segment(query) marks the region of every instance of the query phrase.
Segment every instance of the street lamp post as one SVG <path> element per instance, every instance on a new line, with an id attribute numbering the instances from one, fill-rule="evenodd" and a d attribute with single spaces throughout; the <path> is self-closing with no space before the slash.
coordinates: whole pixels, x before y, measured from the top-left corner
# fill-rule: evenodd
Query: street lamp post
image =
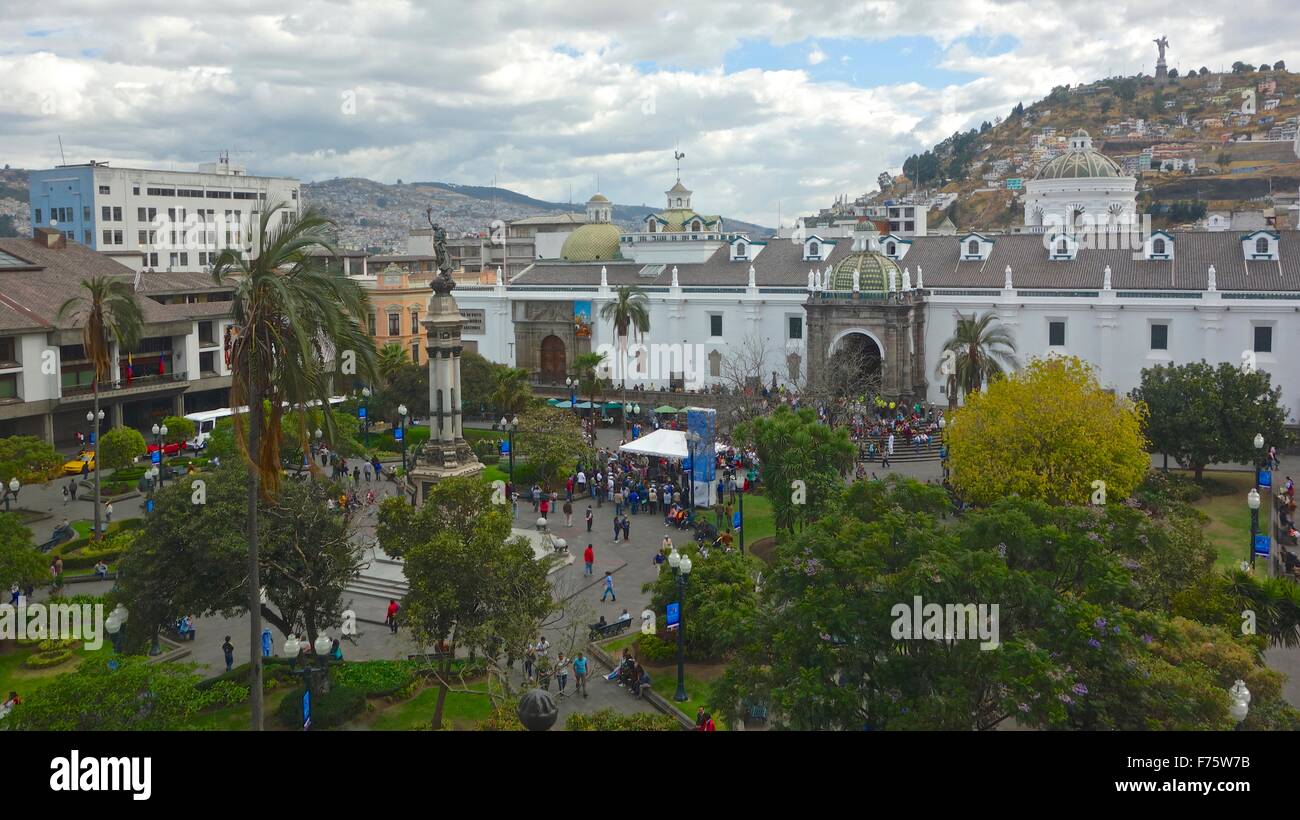
<path id="1" fill-rule="evenodd" d="M 368 411 L 368 400 L 372 394 L 368 387 L 364 387 L 361 392 L 362 396 L 361 403 L 361 418 L 364 434 L 364 444 L 367 449 L 369 446 L 369 435 L 370 421 Z"/>
<path id="2" fill-rule="evenodd" d="M 105 627 L 110 636 L 110 639 L 114 652 L 119 654 L 122 652 L 123 630 L 128 619 L 128 610 L 119 602 L 105 620 Z"/>
<path id="3" fill-rule="evenodd" d="M 94 496 L 94 529 L 97 539 L 102 536 L 101 518 L 100 476 L 98 454 L 100 438 L 99 434 L 100 424 L 106 416 L 101 408 L 97 413 L 90 411 L 86 413 L 86 418 L 92 429 L 91 437 L 94 449 L 93 458 L 95 465 Z"/>
<path id="4" fill-rule="evenodd" d="M 6 513 L 10 511 L 10 496 L 16 503 L 21 484 L 19 480 L 16 476 L 11 478 L 8 484 L 9 493 L 4 496 Z"/>
<path id="5" fill-rule="evenodd" d="M 406 450 L 405 435 L 405 422 L 408 411 L 407 407 L 404 403 L 398 405 L 399 421 L 399 429 L 401 432 L 401 452 L 403 473 L 407 472 L 407 463 L 405 451 Z"/>
<path id="6" fill-rule="evenodd" d="M 164 441 L 169 429 L 164 425 L 153 424 L 152 429 L 152 433 L 154 437 L 154 442 L 159 455 L 158 468 L 159 481 L 158 485 L 161 489 L 165 482 L 165 470 L 163 466 L 165 457 Z"/>
<path id="7" fill-rule="evenodd" d="M 1261 503 L 1261 498 L 1256 488 L 1252 487 L 1248 493 L 1247 500 L 1251 518 L 1251 532 L 1250 543 L 1248 549 L 1247 565 L 1253 569 L 1255 562 L 1255 550 L 1254 546 L 1258 532 L 1259 518 L 1259 510 Z"/>
<path id="8" fill-rule="evenodd" d="M 305 689 L 308 694 L 308 705 L 310 705 L 316 694 L 325 694 L 329 692 L 328 671 L 329 653 L 333 642 L 323 631 L 317 637 L 314 643 L 315 657 L 319 665 L 308 662 L 294 670 L 302 675 Z M 297 662 L 303 647 L 313 648 L 312 644 L 298 640 L 296 636 L 291 634 L 287 639 L 283 647 L 285 654 L 289 659 L 291 667 L 297 667 Z M 309 717 L 304 722 L 304 730 L 309 728 L 310 722 Z M 319 679 L 319 685 L 312 685 Z"/>
<path id="9" fill-rule="evenodd" d="M 517 427 L 517 421 L 511 420 L 509 421 L 503 416 L 499 424 L 500 428 L 506 432 L 508 437 L 509 463 L 509 477 L 512 485 L 513 483 L 513 472 L 515 449 L 513 441 L 513 434 Z"/>
<path id="10" fill-rule="evenodd" d="M 681 702 L 688 700 L 684 682 L 684 596 L 687 583 L 692 567 L 691 559 L 687 556 L 682 556 L 675 548 L 668 558 L 668 562 L 674 574 L 678 593 L 677 652 L 677 687 L 674 697 L 674 701 Z"/>

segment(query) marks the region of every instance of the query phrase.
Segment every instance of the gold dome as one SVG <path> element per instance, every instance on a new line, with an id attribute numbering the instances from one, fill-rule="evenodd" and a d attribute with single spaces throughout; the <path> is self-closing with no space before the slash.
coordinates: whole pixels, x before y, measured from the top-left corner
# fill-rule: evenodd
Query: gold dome
<path id="1" fill-rule="evenodd" d="M 830 288 L 836 291 L 852 291 L 853 274 L 855 270 L 859 273 L 859 289 L 864 292 L 887 292 L 887 272 L 892 271 L 896 288 L 901 287 L 901 268 L 890 258 L 874 251 L 855 251 L 840 261 L 835 267 L 832 273 Z"/>
<path id="2" fill-rule="evenodd" d="M 617 226 L 607 223 L 594 223 L 581 226 L 571 233 L 562 245 L 561 256 L 565 261 L 582 262 L 605 261 L 620 258 L 620 245 L 621 231 Z"/>

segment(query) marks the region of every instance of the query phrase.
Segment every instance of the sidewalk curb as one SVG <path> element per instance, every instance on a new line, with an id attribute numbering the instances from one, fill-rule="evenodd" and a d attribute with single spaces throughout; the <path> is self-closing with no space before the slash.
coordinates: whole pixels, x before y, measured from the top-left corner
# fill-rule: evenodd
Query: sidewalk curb
<path id="1" fill-rule="evenodd" d="M 662 713 L 677 720 L 684 729 L 692 730 L 696 727 L 694 721 L 679 709 L 650 688 L 646 688 L 643 698 Z M 598 643 L 588 642 L 589 654 L 612 672 L 616 665 L 612 657 L 606 653 Z M 616 640 L 613 638 L 605 640 Z"/>

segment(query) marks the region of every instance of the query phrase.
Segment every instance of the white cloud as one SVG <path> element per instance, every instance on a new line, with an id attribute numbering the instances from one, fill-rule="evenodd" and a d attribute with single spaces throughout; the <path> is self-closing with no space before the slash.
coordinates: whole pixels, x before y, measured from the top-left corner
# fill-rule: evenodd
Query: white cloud
<path id="1" fill-rule="evenodd" d="M 1162 2 L 1129 2 L 1121 14 L 1088 14 L 1085 33 L 1077 4 L 1061 0 L 946 0 L 845 4 L 839 0 L 741 0 L 651 5 L 543 0 L 461 3 L 402 0 L 290 0 L 276 8 L 254 0 L 225 0 L 182 16 L 173 1 L 135 0 L 129 13 L 108 0 L 50 0 L 14 7 L 0 22 L 0 130 L 1 162 L 39 168 L 57 163 L 60 135 L 70 161 L 100 160 L 181 167 L 212 159 L 211 150 L 235 148 L 251 171 L 314 179 L 342 176 L 503 184 L 544 199 L 585 198 L 598 171 L 604 192 L 619 202 L 657 204 L 672 179 L 674 145 L 688 153 L 682 172 L 702 210 L 775 225 L 778 206 L 786 217 L 825 206 L 834 195 L 871 189 L 880 170 L 898 166 L 908 153 L 1046 93 L 1053 86 L 1153 68 L 1155 35 L 1170 36 L 1169 64 L 1181 69 L 1292 58 L 1300 22 L 1264 0 L 1239 0 L 1230 11 L 1207 0 L 1184 2 L 1174 18 Z M 973 76 L 944 90 L 912 82 L 866 88 L 796 70 L 723 70 L 727 54 L 744 43 L 800 44 L 830 37 L 880 42 L 893 37 L 931 37 L 945 49 L 940 68 Z M 1005 36 L 1016 39 L 1015 49 L 991 56 L 978 45 Z M 879 73 L 866 56 L 854 59 L 854 84 Z M 814 44 L 806 62 L 818 66 L 827 56 Z M 355 101 L 355 114 L 344 111 L 344 95 Z"/>

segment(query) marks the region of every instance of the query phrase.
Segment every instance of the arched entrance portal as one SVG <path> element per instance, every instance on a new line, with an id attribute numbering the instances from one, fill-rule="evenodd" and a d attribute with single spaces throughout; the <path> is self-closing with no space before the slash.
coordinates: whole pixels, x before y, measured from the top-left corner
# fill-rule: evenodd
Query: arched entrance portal
<path id="1" fill-rule="evenodd" d="M 557 335 L 548 335 L 541 341 L 539 368 L 542 381 L 549 383 L 560 383 L 564 381 L 567 369 L 565 344 Z"/>
<path id="2" fill-rule="evenodd" d="M 824 387 L 832 396 L 854 400 L 864 398 L 868 401 L 882 393 L 883 379 L 883 352 L 878 341 L 866 332 L 850 331 L 840 335 L 832 342 L 824 375 L 826 381 Z"/>

